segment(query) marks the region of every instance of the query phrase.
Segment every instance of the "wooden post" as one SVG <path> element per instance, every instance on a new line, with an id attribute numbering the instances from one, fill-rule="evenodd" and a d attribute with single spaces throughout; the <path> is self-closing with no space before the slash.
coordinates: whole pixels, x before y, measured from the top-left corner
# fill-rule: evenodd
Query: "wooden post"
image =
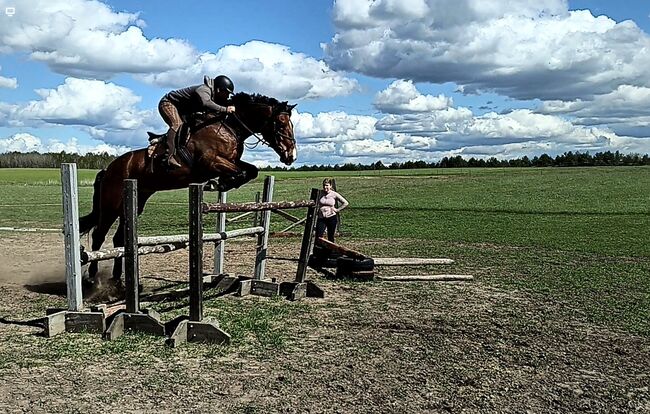
<path id="1" fill-rule="evenodd" d="M 264 279 L 265 268 L 270 224 L 271 210 L 269 209 L 261 212 L 261 226 L 264 228 L 264 232 L 258 235 L 256 256 L 254 278 L 256 280 L 260 280 Z M 267 203 L 272 201 L 273 196 L 274 176 L 266 176 L 263 191 L 262 201 Z"/>
<path id="2" fill-rule="evenodd" d="M 62 163 L 61 168 L 62 194 L 63 201 L 64 227 L 63 226 L 65 251 L 67 297 L 68 301 L 68 310 L 73 311 L 80 311 L 83 305 L 82 278 L 80 253 L 81 247 L 79 236 L 78 190 L 77 183 L 77 168 L 75 163 Z"/>
<path id="3" fill-rule="evenodd" d="M 189 230 L 190 268 L 190 311 L 189 320 L 182 316 L 173 321 L 173 324 L 177 324 L 167 342 L 170 346 L 177 346 L 186 342 L 208 342 L 222 344 L 229 344 L 231 335 L 219 328 L 218 322 L 209 318 L 203 319 L 203 277 L 202 273 L 203 245 L 203 230 L 202 226 L 203 202 L 203 184 L 190 184 L 189 189 L 189 218 L 190 226 Z"/>
<path id="4" fill-rule="evenodd" d="M 190 321 L 202 322 L 203 316 L 202 302 L 203 280 L 202 262 L 203 256 L 203 242 L 202 238 L 203 230 L 202 206 L 203 200 L 202 184 L 191 184 L 189 188 L 189 222 L 190 226 L 189 231 L 189 276 L 190 296 L 189 300 L 190 314 Z"/>
<path id="5" fill-rule="evenodd" d="M 124 239 L 125 243 L 124 248 L 125 282 L 126 288 L 125 296 L 126 302 L 126 313 L 136 313 L 140 311 L 139 300 L 139 264 L 138 251 L 137 228 L 137 197 L 137 180 L 129 179 L 124 181 L 123 197 L 124 203 Z"/>
<path id="6" fill-rule="evenodd" d="M 259 211 L 255 211 L 254 213 L 253 211 L 253 222 L 252 226 L 254 227 L 257 226 L 261 226 L 261 216 Z M 255 203 L 259 203 L 261 200 L 261 193 L 258 191 L 255 196 Z"/>
<path id="7" fill-rule="evenodd" d="M 224 273 L 224 264 L 225 242 L 224 240 L 215 242 L 214 250 L 214 265 L 213 274 L 220 275 Z M 218 212 L 217 215 L 216 228 L 216 232 L 219 233 L 225 232 L 226 228 L 226 212 Z M 217 201 L 220 203 L 227 203 L 227 192 L 219 192 Z"/>
<path id="8" fill-rule="evenodd" d="M 314 230 L 316 213 L 319 206 L 319 190 L 312 187 L 310 199 L 315 202 L 314 206 L 308 208 L 305 224 L 296 276 L 296 282 L 303 283 L 305 279 L 309 255 L 311 248 Z"/>

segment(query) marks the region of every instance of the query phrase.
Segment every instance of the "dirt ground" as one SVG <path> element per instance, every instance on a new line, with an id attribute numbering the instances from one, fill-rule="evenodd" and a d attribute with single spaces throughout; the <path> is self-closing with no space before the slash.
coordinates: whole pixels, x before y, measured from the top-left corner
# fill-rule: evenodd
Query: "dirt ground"
<path id="1" fill-rule="evenodd" d="M 195 344 L 162 352 L 165 346 L 156 341 L 156 358 L 144 358 L 142 364 L 120 357 L 118 352 L 102 356 L 102 339 L 90 334 L 65 334 L 66 339 L 47 339 L 39 336 L 41 329 L 16 323 L 42 316 L 50 303 L 63 303 L 63 238 L 56 234 L 0 234 L 0 316 L 5 323 L 0 323 L 0 412 L 70 413 L 75 412 L 114 413 L 156 412 L 171 413 L 239 412 L 244 413 L 501 413 L 650 412 L 650 339 L 588 323 L 586 316 L 568 304 L 544 300 L 519 291 L 504 291 L 489 282 L 489 275 L 478 273 L 471 283 L 351 283 L 327 279 L 310 270 L 309 277 L 325 290 L 326 299 L 310 299 L 291 305 L 304 307 L 282 320 L 292 340 L 277 352 L 251 352 L 249 348 L 210 356 L 200 351 L 204 345 Z M 182 280 L 187 270 L 187 252 L 141 257 L 143 284 L 159 283 L 158 279 Z M 251 274 L 253 259 L 251 244 L 232 242 L 227 247 L 227 271 L 232 274 Z M 91 349 L 82 357 L 61 351 L 60 359 L 40 364 L 14 362 L 21 351 L 30 358 L 65 344 Z M 268 276 L 282 278 L 295 272 L 295 262 L 269 262 Z M 298 256 L 289 242 L 272 244 L 270 255 Z M 267 301 L 271 299 L 224 296 L 221 301 Z M 206 247 L 206 265 L 212 260 Z"/>

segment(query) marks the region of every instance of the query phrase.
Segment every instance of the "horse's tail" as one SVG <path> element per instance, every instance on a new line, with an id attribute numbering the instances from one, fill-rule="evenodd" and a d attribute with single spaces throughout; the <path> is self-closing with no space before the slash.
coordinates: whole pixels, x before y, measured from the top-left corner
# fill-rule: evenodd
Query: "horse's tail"
<path id="1" fill-rule="evenodd" d="M 97 174 L 93 186 L 94 190 L 93 195 L 92 210 L 88 215 L 84 216 L 79 219 L 79 229 L 80 235 L 84 235 L 91 231 L 98 224 L 99 220 L 100 197 L 101 193 L 100 189 L 102 180 L 107 170 L 101 169 Z"/>

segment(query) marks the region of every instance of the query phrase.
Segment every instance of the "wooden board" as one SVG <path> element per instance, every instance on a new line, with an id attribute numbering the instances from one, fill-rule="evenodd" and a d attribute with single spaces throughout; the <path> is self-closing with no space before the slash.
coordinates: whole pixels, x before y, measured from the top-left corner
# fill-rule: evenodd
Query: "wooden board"
<path id="1" fill-rule="evenodd" d="M 454 260 L 446 258 L 395 258 L 386 257 L 382 258 L 373 258 L 375 266 L 393 266 L 416 265 L 432 265 L 453 264 Z"/>

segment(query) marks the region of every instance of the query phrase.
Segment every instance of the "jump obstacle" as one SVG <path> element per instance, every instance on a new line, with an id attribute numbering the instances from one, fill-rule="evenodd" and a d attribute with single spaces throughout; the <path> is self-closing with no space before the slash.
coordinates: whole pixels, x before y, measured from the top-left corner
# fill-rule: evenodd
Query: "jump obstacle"
<path id="1" fill-rule="evenodd" d="M 64 228 L 68 308 L 64 310 L 48 310 L 45 326 L 45 336 L 52 336 L 62 332 L 92 332 L 105 333 L 105 339 L 115 339 L 126 331 L 140 331 L 156 335 L 164 335 L 173 331 L 168 343 L 174 346 L 186 341 L 205 341 L 221 343 L 229 343 L 230 336 L 218 328 L 216 321 L 203 319 L 202 294 L 205 282 L 220 285 L 224 282 L 239 283 L 238 294 L 255 294 L 267 296 L 282 293 L 293 300 L 308 296 L 322 297 L 323 293 L 317 286 L 305 279 L 308 256 L 311 246 L 318 195 L 318 189 L 312 189 L 310 199 L 305 201 L 283 202 L 272 202 L 274 177 L 268 176 L 265 181 L 264 196 L 261 203 L 226 203 L 226 193 L 218 193 L 219 204 L 203 203 L 203 184 L 190 184 L 190 227 L 188 235 L 137 237 L 137 180 L 125 180 L 124 194 L 125 232 L 125 247 L 82 252 L 79 235 L 78 216 L 77 174 L 75 164 L 61 164 L 64 213 Z M 140 309 L 139 292 L 139 255 L 164 253 L 189 247 L 190 275 L 190 304 L 189 317 L 182 316 L 163 326 L 154 310 Z M 265 264 L 267 253 L 271 211 L 292 208 L 308 208 L 295 282 L 278 283 L 264 278 Z M 100 306 L 92 311 L 83 308 L 81 282 L 82 278 L 81 265 L 95 261 L 124 257 L 126 310 L 115 315 L 107 331 L 105 307 Z M 231 278 L 223 273 L 225 239 L 257 234 L 257 246 L 254 276 L 250 278 Z M 262 212 L 260 226 L 229 231 L 225 230 L 225 212 Z M 214 274 L 206 277 L 203 273 L 203 245 L 204 241 L 215 242 Z M 218 212 L 217 233 L 203 234 L 202 214 Z"/>

